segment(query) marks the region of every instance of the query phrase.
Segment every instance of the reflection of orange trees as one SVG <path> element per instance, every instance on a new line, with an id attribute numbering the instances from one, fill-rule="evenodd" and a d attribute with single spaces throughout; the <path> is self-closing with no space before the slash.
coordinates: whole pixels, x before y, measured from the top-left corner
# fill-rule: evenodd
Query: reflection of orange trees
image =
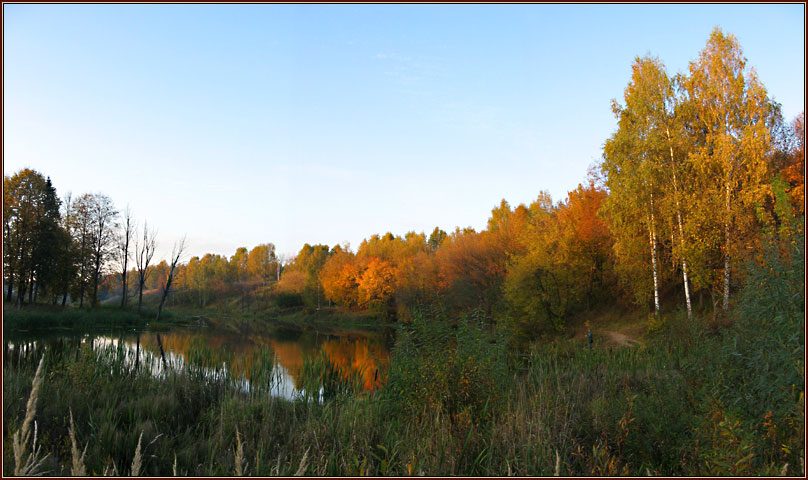
<path id="1" fill-rule="evenodd" d="M 235 337 L 192 335 L 180 333 L 159 334 L 165 351 L 181 357 L 186 364 L 190 364 L 193 356 L 196 365 L 211 368 L 219 368 L 225 363 L 230 373 L 236 376 L 245 376 L 249 381 L 250 375 L 254 370 L 256 359 L 261 358 L 259 345 L 251 342 L 239 342 Z M 156 339 L 156 335 L 149 334 L 141 337 L 141 348 L 151 351 L 154 355 L 159 355 L 159 346 Z"/>
<path id="2" fill-rule="evenodd" d="M 323 343 L 323 349 L 331 362 L 338 367 L 346 379 L 355 372 L 359 373 L 363 381 L 363 389 L 368 390 L 374 390 L 382 385 L 382 373 L 389 360 L 389 351 L 376 345 L 372 345 L 366 340 L 356 340 L 341 338 L 337 340 L 329 340 Z"/>
<path id="3" fill-rule="evenodd" d="M 341 338 L 339 339 L 329 339 L 323 342 L 320 351 L 324 351 L 329 361 L 339 369 L 343 377 L 347 379 L 358 372 L 361 376 L 364 390 L 374 390 L 383 384 L 382 373 L 389 360 L 389 352 L 381 344 L 373 344 L 367 339 L 355 339 Z M 296 388 L 301 386 L 301 374 L 304 361 L 304 353 L 299 343 L 293 342 L 280 342 L 272 340 L 271 344 L 278 361 L 289 373 L 294 378 Z M 308 352 L 312 354 L 316 352 Z"/>
<path id="4" fill-rule="evenodd" d="M 274 354 L 274 359 L 293 377 L 296 388 L 300 387 L 300 374 L 306 357 L 310 357 L 323 350 L 329 361 L 337 367 L 346 379 L 357 372 L 361 375 L 364 390 L 373 390 L 383 385 L 382 376 L 389 359 L 390 354 L 382 344 L 365 338 L 330 338 L 321 343 L 316 351 L 305 351 L 299 342 L 285 342 L 266 337 L 253 336 L 246 339 L 222 336 L 190 335 L 179 333 L 160 334 L 164 350 L 182 357 L 185 363 L 190 364 L 192 357 L 195 364 L 210 368 L 221 368 L 224 363 L 233 376 L 243 376 L 252 382 L 252 374 L 264 370 L 266 366 L 259 363 L 267 360 L 262 354 L 262 350 L 269 346 Z M 159 348 L 155 335 L 149 334 L 141 336 L 141 348 L 159 356 Z"/>
<path id="5" fill-rule="evenodd" d="M 294 380 L 296 388 L 300 388 L 300 382 L 299 375 L 303 366 L 303 352 L 300 344 L 296 342 L 282 342 L 271 339 L 270 343 L 279 364 L 291 375 Z"/>

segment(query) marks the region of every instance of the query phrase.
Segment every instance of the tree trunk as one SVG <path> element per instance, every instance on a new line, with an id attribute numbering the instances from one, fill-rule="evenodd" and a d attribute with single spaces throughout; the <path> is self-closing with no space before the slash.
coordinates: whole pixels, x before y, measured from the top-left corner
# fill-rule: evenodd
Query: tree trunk
<path id="1" fill-rule="evenodd" d="M 6 295 L 6 302 L 10 303 L 12 301 L 13 297 L 13 283 L 14 275 L 13 271 L 9 271 L 8 289 Z"/>
<path id="2" fill-rule="evenodd" d="M 142 304 L 143 293 L 144 283 L 144 279 L 140 275 L 139 282 L 139 286 L 138 291 L 139 289 L 138 298 L 138 313 L 140 313 Z"/>
<path id="3" fill-rule="evenodd" d="M 80 302 L 79 309 L 83 308 L 83 304 L 85 293 L 86 282 L 85 281 L 82 276 L 82 278 L 80 281 L 80 290 L 79 292 Z"/>
<path id="4" fill-rule="evenodd" d="M 93 286 L 93 290 L 91 308 L 95 309 L 97 305 L 97 300 L 98 286 L 100 274 L 100 270 L 101 264 L 100 266 L 101 259 L 98 255 L 96 259 L 96 264 L 94 270 Z"/>
<path id="5" fill-rule="evenodd" d="M 26 292 L 27 286 L 22 276 L 20 276 L 20 284 L 18 288 L 17 302 L 17 306 L 21 306 L 23 303 Z"/>
<path id="6" fill-rule="evenodd" d="M 725 313 L 729 307 L 730 285 L 730 236 L 731 220 L 730 197 L 730 181 L 727 181 L 725 191 L 725 206 L 726 210 L 725 231 L 724 273 L 723 298 L 722 308 Z"/>
<path id="7" fill-rule="evenodd" d="M 654 289 L 654 296 L 655 316 L 659 316 L 660 309 L 660 305 L 658 287 L 658 270 L 656 250 L 656 236 L 653 227 L 649 225 L 649 241 L 651 252 Z"/>
<path id="8" fill-rule="evenodd" d="M 127 274 L 123 272 L 122 277 L 122 294 L 121 309 L 125 309 L 126 308 L 127 300 L 128 289 L 127 288 Z M 126 268 L 125 266 L 124 269 Z"/>
<path id="9" fill-rule="evenodd" d="M 657 242 L 655 226 L 655 217 L 653 211 L 654 207 L 653 194 L 651 194 L 650 210 L 649 217 L 650 221 L 648 226 L 649 230 L 649 241 L 651 252 L 652 266 L 654 286 L 654 294 L 655 316 L 659 317 L 660 310 L 660 306 L 658 286 L 658 273 L 657 250 Z"/>
<path id="10" fill-rule="evenodd" d="M 676 172 L 675 159 L 669 130 L 666 126 L 666 133 L 668 141 L 671 160 L 671 166 L 677 219 L 680 236 L 680 247 L 684 251 L 684 241 L 683 224 L 679 199 L 678 185 Z M 683 280 L 688 319 L 692 321 L 692 310 L 688 276 L 688 271 L 687 262 L 683 254 L 680 252 L 681 256 L 683 275 Z"/>

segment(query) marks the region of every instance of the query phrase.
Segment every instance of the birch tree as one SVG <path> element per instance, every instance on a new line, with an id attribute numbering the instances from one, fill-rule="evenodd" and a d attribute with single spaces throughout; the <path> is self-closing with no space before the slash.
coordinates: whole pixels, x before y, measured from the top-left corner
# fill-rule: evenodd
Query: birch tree
<path id="1" fill-rule="evenodd" d="M 654 120 L 645 115 L 646 107 L 641 99 L 646 86 L 643 81 L 645 64 L 638 58 L 632 68 L 632 78 L 624 93 L 625 106 L 620 105 L 616 100 L 612 100 L 612 110 L 618 121 L 618 130 L 605 142 L 602 169 L 606 177 L 606 185 L 610 193 L 603 204 L 615 235 L 617 257 L 627 263 L 631 264 L 634 243 L 641 241 L 634 227 L 641 226 L 647 236 L 647 245 L 653 283 L 654 313 L 658 316 L 660 309 L 659 287 L 658 236 L 660 225 L 657 211 L 661 190 L 659 158 L 654 155 L 652 143 Z M 644 298 L 643 289 L 644 282 L 629 273 L 623 275 L 623 280 L 629 282 L 638 300 Z M 643 268 L 641 263 L 635 267 Z"/>
<path id="2" fill-rule="evenodd" d="M 716 28 L 696 61 L 689 63 L 689 75 L 684 82 L 691 113 L 691 130 L 699 135 L 688 160 L 700 178 L 699 209 L 706 228 L 720 229 L 722 266 L 721 292 L 723 312 L 729 308 L 731 279 L 734 258 L 741 250 L 740 239 L 747 229 L 754 227 L 749 220 L 755 218 L 754 207 L 770 195 L 767 183 L 767 169 L 765 158 L 771 143 L 770 125 L 779 114 L 778 106 L 770 101 L 754 70 L 748 67 L 737 39 Z"/>
<path id="3" fill-rule="evenodd" d="M 626 92 L 626 113 L 632 117 L 631 122 L 637 129 L 633 138 L 636 148 L 636 154 L 644 155 L 649 162 L 653 162 L 654 167 L 644 171 L 654 177 L 647 180 L 658 186 L 655 197 L 650 193 L 651 215 L 658 211 L 667 218 L 673 218 L 673 228 L 669 230 L 674 257 L 681 265 L 684 295 L 688 318 L 692 319 L 692 312 L 688 263 L 686 255 L 684 226 L 685 218 L 685 210 L 682 199 L 683 187 L 681 180 L 683 166 L 682 157 L 688 149 L 688 139 L 684 134 L 677 112 L 679 105 L 675 83 L 666 73 L 664 65 L 657 58 L 645 57 L 635 59 L 631 83 Z M 652 229 L 657 222 L 652 222 Z M 650 233 L 653 241 L 654 232 Z"/>

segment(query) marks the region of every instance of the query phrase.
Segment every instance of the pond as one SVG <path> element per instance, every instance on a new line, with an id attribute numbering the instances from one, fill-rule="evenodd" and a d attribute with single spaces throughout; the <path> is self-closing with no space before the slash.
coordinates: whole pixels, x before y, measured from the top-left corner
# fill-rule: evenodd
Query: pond
<path id="1" fill-rule="evenodd" d="M 148 368 L 156 376 L 164 375 L 167 371 L 193 368 L 211 377 L 226 375 L 246 391 L 257 390 L 259 385 L 271 395 L 293 400 L 305 394 L 303 372 L 306 361 L 317 360 L 326 361 L 341 375 L 352 378 L 367 392 L 382 387 L 384 375 L 393 341 L 393 329 L 346 329 L 332 328 L 324 330 L 289 327 L 236 331 L 214 327 L 176 327 L 168 329 L 116 330 L 89 333 L 70 330 L 46 330 L 34 332 L 5 332 L 4 363 L 35 350 L 47 349 L 65 355 L 74 352 L 77 356 L 81 346 L 89 344 L 94 350 L 115 349 L 130 367 Z"/>

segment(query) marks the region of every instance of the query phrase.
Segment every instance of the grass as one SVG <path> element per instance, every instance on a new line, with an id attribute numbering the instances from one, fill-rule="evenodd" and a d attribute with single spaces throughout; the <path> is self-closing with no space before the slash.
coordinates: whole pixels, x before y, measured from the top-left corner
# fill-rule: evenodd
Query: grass
<path id="1" fill-rule="evenodd" d="M 410 475 L 631 476 L 804 475 L 805 434 L 804 371 L 804 270 L 802 253 L 770 251 L 763 265 L 749 269 L 749 286 L 742 293 L 728 326 L 719 328 L 697 317 L 692 323 L 683 311 L 669 312 L 637 347 L 588 349 L 581 338 L 557 338 L 518 352 L 509 346 L 509 333 L 479 313 L 455 320 L 427 310 L 399 329 L 382 390 L 359 393 L 356 384 L 324 356 L 306 361 L 302 382 L 312 394 L 290 401 L 266 395 L 274 382 L 271 351 L 257 352 L 248 374 L 256 387 L 246 391 L 236 374 L 217 369 L 222 353 L 197 345 L 185 368 L 153 376 L 154 358 L 135 368 L 123 348 L 51 351 L 39 346 L 10 356 L 4 363 L 4 422 L 9 433 L 28 429 L 35 414 L 40 434 L 36 443 L 46 457 L 39 470 L 65 476 L 81 466 L 91 475 L 127 470 L 145 475 L 227 476 L 232 475 Z M 26 402 L 40 361 L 43 381 L 37 391 L 39 409 L 31 415 Z M 14 452 L 5 449 L 4 474 L 13 474 Z"/>
<path id="2" fill-rule="evenodd" d="M 143 328 L 148 324 L 152 328 L 171 325 L 179 323 L 185 323 L 183 319 L 165 311 L 163 317 L 159 323 L 154 322 L 156 311 L 147 308 L 138 313 L 135 309 L 122 310 L 117 307 L 107 306 L 100 306 L 95 309 L 61 308 L 53 308 L 43 305 L 31 305 L 20 309 L 8 308 L 3 310 L 3 332 L 14 333 L 35 332 L 40 333 L 47 330 L 68 330 L 72 329 L 84 331 L 124 327 Z"/>

